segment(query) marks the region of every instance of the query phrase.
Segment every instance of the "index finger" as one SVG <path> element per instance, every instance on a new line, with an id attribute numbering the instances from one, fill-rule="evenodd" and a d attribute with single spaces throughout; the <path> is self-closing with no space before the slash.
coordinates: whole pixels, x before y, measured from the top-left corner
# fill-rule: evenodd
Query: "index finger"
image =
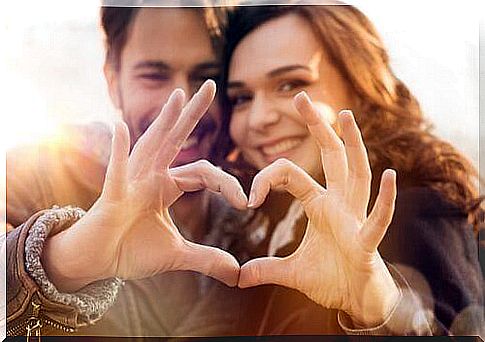
<path id="1" fill-rule="evenodd" d="M 206 112 L 214 99 L 216 91 L 216 85 L 214 81 L 209 79 L 210 80 L 205 81 L 198 91 L 184 108 L 174 127 L 170 132 L 164 142 L 161 150 L 157 158 L 157 167 L 160 169 L 168 168 L 173 161 L 180 150 L 182 145 L 194 129 L 201 118 Z"/>
<path id="2" fill-rule="evenodd" d="M 279 159 L 259 172 L 254 179 L 251 188 L 248 206 L 252 208 L 260 206 L 263 202 L 271 189 L 282 188 L 301 201 L 304 207 L 314 199 L 324 194 L 325 192 L 324 188 L 311 177 L 302 169 L 290 161 L 285 159 Z"/>
<path id="3" fill-rule="evenodd" d="M 330 190 L 335 188 L 341 191 L 345 188 L 348 170 L 347 159 L 343 143 L 331 126 L 323 119 L 312 103 L 308 96 L 304 91 L 295 96 L 295 106 L 306 122 L 310 132 L 320 146 L 322 163 L 326 181 L 326 188 Z"/>

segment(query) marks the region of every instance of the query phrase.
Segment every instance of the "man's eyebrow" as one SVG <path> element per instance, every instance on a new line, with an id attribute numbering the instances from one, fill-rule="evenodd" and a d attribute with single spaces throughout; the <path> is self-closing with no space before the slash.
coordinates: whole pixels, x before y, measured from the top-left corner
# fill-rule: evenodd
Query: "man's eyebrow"
<path id="1" fill-rule="evenodd" d="M 285 66 L 275 69 L 271 71 L 266 74 L 268 78 L 273 78 L 285 73 L 296 70 L 301 69 L 309 71 L 311 71 L 310 67 L 309 67 L 305 65 L 295 64 L 296 65 L 291 65 Z"/>
<path id="2" fill-rule="evenodd" d="M 194 70 L 198 70 L 217 69 L 221 69 L 221 64 L 214 61 L 215 62 L 205 62 L 195 65 Z"/>
<path id="3" fill-rule="evenodd" d="M 153 61 L 147 60 L 149 61 L 142 61 L 137 63 L 134 67 L 135 70 L 142 69 L 153 68 L 165 71 L 171 69 L 169 65 L 161 61 Z"/>

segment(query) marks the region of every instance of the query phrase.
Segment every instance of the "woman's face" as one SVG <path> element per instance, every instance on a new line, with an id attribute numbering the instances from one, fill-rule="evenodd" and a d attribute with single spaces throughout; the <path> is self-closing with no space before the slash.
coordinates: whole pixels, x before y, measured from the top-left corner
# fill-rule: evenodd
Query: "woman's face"
<path id="1" fill-rule="evenodd" d="M 286 158 L 294 162 L 316 178 L 322 179 L 322 169 L 320 159 L 320 151 L 301 117 L 293 105 L 293 96 L 304 89 L 316 105 L 320 108 L 327 119 L 334 123 L 336 111 L 352 108 L 351 99 L 345 80 L 331 63 L 326 52 L 305 20 L 294 14 L 289 14 L 282 17 L 269 21 L 247 35 L 235 49 L 230 65 L 228 79 L 228 95 L 233 107 L 233 112 L 230 127 L 230 134 L 234 142 L 239 148 L 246 160 L 258 169 L 262 169 L 278 158 Z"/>

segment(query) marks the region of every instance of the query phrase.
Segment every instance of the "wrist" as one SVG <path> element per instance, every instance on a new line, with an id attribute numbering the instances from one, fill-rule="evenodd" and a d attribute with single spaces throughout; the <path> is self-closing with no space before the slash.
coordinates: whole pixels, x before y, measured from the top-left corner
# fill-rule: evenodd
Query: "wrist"
<path id="1" fill-rule="evenodd" d="M 382 267 L 379 267 L 379 271 L 371 275 L 366 281 L 359 284 L 366 284 L 363 288 L 358 299 L 354 301 L 354 305 L 347 313 L 350 317 L 355 328 L 364 328 L 375 327 L 381 325 L 390 317 L 402 298 L 402 293 L 381 258 Z"/>
<path id="2" fill-rule="evenodd" d="M 69 243 L 70 239 L 64 231 L 60 233 L 47 239 L 46 239 L 43 251 L 41 257 L 41 261 L 48 278 L 60 292 L 68 293 L 72 293 L 97 280 L 104 279 L 101 275 L 97 277 L 88 272 L 93 266 L 93 262 L 89 263 L 85 256 L 80 256 L 80 248 Z"/>

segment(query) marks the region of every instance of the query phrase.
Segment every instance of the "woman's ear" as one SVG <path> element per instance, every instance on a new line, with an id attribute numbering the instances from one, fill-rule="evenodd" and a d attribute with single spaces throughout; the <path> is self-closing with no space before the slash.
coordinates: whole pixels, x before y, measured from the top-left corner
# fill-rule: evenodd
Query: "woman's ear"
<path id="1" fill-rule="evenodd" d="M 119 72 L 113 64 L 106 61 L 103 67 L 103 70 L 107 84 L 110 97 L 115 108 L 119 110 L 121 109 L 121 103 L 119 87 Z"/>

